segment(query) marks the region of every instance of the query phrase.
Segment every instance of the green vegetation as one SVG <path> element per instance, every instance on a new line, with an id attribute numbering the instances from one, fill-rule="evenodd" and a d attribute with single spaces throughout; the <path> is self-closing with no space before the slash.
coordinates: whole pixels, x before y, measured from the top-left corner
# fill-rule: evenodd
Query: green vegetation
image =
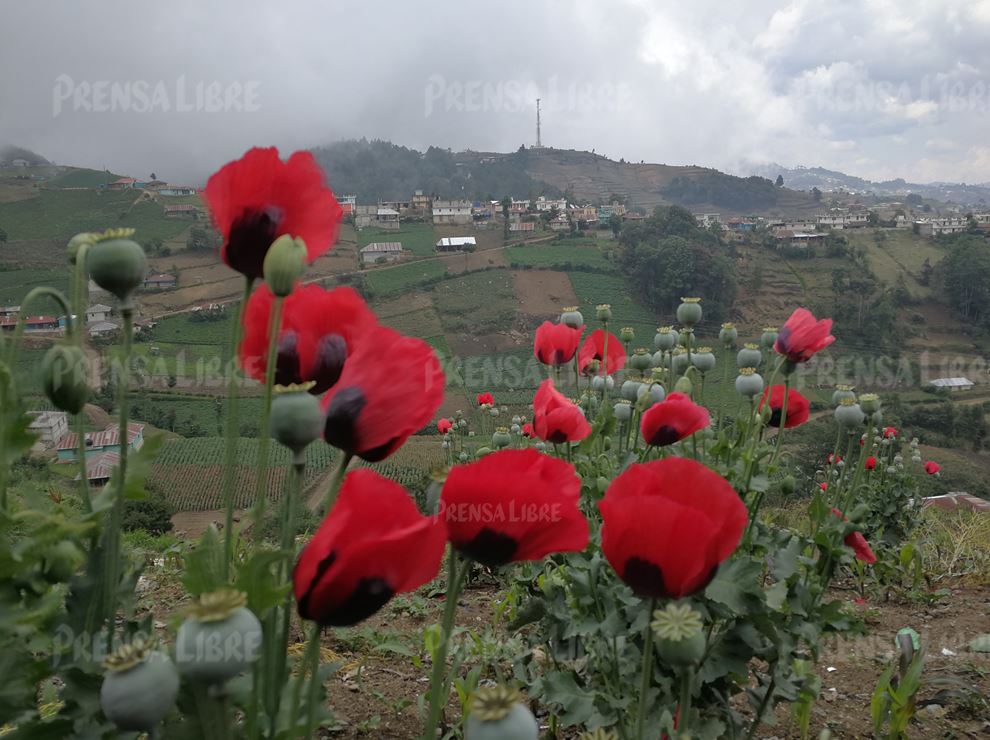
<path id="1" fill-rule="evenodd" d="M 66 294 L 68 288 L 68 273 L 63 270 L 58 271 L 50 269 L 32 268 L 13 269 L 7 270 L 0 267 L 0 305 L 19 305 L 25 296 L 35 287 L 48 286 L 54 287 Z M 54 302 L 46 298 L 32 304 L 29 308 L 31 315 L 61 315 L 62 313 Z"/>
<path id="2" fill-rule="evenodd" d="M 990 252 L 984 239 L 967 235 L 958 237 L 951 241 L 950 251 L 941 267 L 945 291 L 953 308 L 965 319 L 990 331 Z"/>
<path id="3" fill-rule="evenodd" d="M 696 178 L 676 177 L 661 191 L 665 198 L 680 204 L 707 204 L 742 211 L 756 210 L 769 208 L 777 203 L 779 191 L 773 182 L 765 178 L 754 176 L 743 178 L 725 174 L 717 171 L 712 171 Z"/>
<path id="4" fill-rule="evenodd" d="M 506 252 L 507 261 L 513 267 L 565 270 L 576 270 L 585 269 L 598 272 L 606 272 L 615 271 L 616 267 L 597 246 L 587 246 L 568 240 L 544 245 L 518 246 L 509 248 Z"/>
<path id="5" fill-rule="evenodd" d="M 374 242 L 401 242 L 404 250 L 408 250 L 417 256 L 433 256 L 437 239 L 434 233 L 432 224 L 424 223 L 407 223 L 402 224 L 400 230 L 390 230 L 375 228 L 366 228 L 357 232 L 358 244 L 358 249 Z"/>
<path id="6" fill-rule="evenodd" d="M 510 273 L 505 268 L 479 271 L 442 281 L 434 288 L 433 295 L 434 305 L 446 330 L 478 334 L 484 334 L 506 329 L 512 325 L 517 311 L 515 294 Z"/>
<path id="7" fill-rule="evenodd" d="M 121 176 L 110 172 L 83 168 L 70 168 L 65 172 L 45 181 L 45 187 L 66 188 L 95 188 L 109 183 L 121 178 Z"/>
<path id="8" fill-rule="evenodd" d="M 426 260 L 391 266 L 387 266 L 372 270 L 365 274 L 365 288 L 372 298 L 379 298 L 397 295 L 416 288 L 433 284 L 441 280 L 446 273 L 447 268 L 446 263 L 440 260 Z"/>
<path id="9" fill-rule="evenodd" d="M 187 313 L 165 317 L 158 321 L 153 331 L 155 342 L 174 342 L 182 344 L 202 344 L 214 346 L 220 348 L 225 346 L 230 333 L 230 324 L 234 319 L 234 311 L 222 313 L 218 318 L 210 319 L 198 317 L 201 312 Z"/>
<path id="10" fill-rule="evenodd" d="M 642 346 L 652 348 L 652 342 L 658 323 L 673 323 L 672 315 L 665 321 L 660 320 L 651 310 L 632 299 L 635 290 L 625 278 L 618 276 L 604 275 L 582 272 L 570 272 L 568 274 L 586 322 L 590 326 L 598 324 L 595 319 L 597 304 L 608 303 L 611 307 L 613 316 L 610 329 L 615 332 L 626 325 L 634 328 L 636 336 L 633 347 Z"/>
<path id="11" fill-rule="evenodd" d="M 132 402 L 132 415 L 134 419 L 146 422 L 164 430 L 175 432 L 187 437 L 207 437 L 222 434 L 226 405 L 223 397 L 185 395 L 177 392 L 137 391 Z M 245 436 L 258 434 L 258 420 L 261 414 L 261 398 L 246 397 L 239 400 L 240 431 Z"/>

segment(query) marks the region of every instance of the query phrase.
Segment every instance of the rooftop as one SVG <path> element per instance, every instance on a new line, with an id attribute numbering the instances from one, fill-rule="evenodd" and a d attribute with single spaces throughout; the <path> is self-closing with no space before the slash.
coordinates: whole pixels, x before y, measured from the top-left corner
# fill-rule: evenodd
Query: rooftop
<path id="1" fill-rule="evenodd" d="M 371 243 L 360 249 L 360 253 L 389 253 L 402 251 L 402 244 L 399 242 L 374 242 L 376 243 Z"/>
<path id="2" fill-rule="evenodd" d="M 85 441 L 88 448 L 101 448 L 119 445 L 119 431 L 117 426 L 112 426 L 100 432 L 85 433 Z M 76 433 L 70 433 L 59 439 L 58 450 L 75 450 L 78 445 Z M 129 423 L 128 428 L 128 444 L 133 443 L 136 438 L 142 434 L 145 425 L 138 423 Z"/>

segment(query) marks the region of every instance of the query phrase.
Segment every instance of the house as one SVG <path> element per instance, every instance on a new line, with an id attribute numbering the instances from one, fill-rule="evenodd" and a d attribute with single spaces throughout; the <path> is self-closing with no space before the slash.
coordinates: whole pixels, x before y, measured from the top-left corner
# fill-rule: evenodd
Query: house
<path id="1" fill-rule="evenodd" d="M 337 195 L 336 197 L 337 201 L 341 206 L 348 205 L 350 206 L 352 211 L 357 207 L 356 195 Z"/>
<path id="2" fill-rule="evenodd" d="M 714 225 L 722 226 L 721 217 L 719 213 L 698 213 L 693 214 L 699 226 L 703 228 L 708 228 Z"/>
<path id="3" fill-rule="evenodd" d="M 850 228 L 864 227 L 868 225 L 869 213 L 864 211 L 858 212 L 847 212 L 839 210 L 825 214 L 821 214 L 816 217 L 816 225 L 819 229 L 826 230 L 834 229 L 839 230 Z"/>
<path id="4" fill-rule="evenodd" d="M 188 204 L 183 204 L 179 205 L 167 205 L 163 206 L 165 218 L 185 218 L 198 219 L 199 215 L 199 210 L 196 205 Z"/>
<path id="5" fill-rule="evenodd" d="M 778 229 L 774 235 L 777 241 L 778 248 L 786 246 L 797 248 L 808 248 L 825 243 L 825 234 L 821 233 L 811 233 L 798 231 L 794 231 L 789 229 Z"/>
<path id="6" fill-rule="evenodd" d="M 389 208 L 396 211 L 401 212 L 410 210 L 412 207 L 411 201 L 405 200 L 407 201 L 394 200 L 396 201 L 380 201 L 378 204 L 380 208 Z"/>
<path id="7" fill-rule="evenodd" d="M 29 415 L 34 417 L 29 426 L 30 431 L 38 435 L 40 445 L 46 448 L 54 447 L 62 437 L 69 433 L 68 413 L 59 411 L 29 411 Z"/>
<path id="8" fill-rule="evenodd" d="M 472 221 L 472 205 L 470 201 L 464 200 L 438 200 L 433 202 L 432 207 L 432 220 L 435 225 L 448 224 L 461 225 L 470 224 Z"/>
<path id="9" fill-rule="evenodd" d="M 119 453 L 115 452 L 105 452 L 91 459 L 87 458 L 86 465 L 87 479 L 90 484 L 95 487 L 101 487 L 106 485 L 111 479 L 114 469 L 119 465 L 120 459 Z M 81 476 L 77 474 L 74 479 L 79 481 Z"/>
<path id="10" fill-rule="evenodd" d="M 85 455 L 88 460 L 108 452 L 120 453 L 120 442 L 119 427 L 113 425 L 100 432 L 89 432 L 84 435 Z M 75 433 L 70 432 L 59 439 L 57 446 L 59 462 L 71 462 L 77 459 L 78 438 Z M 143 431 L 145 427 L 139 423 L 129 423 L 128 428 L 128 441 L 129 448 L 136 451 L 141 449 L 144 442 Z"/>
<path id="11" fill-rule="evenodd" d="M 359 229 L 371 226 L 377 219 L 378 206 L 356 205 L 354 212 L 355 226 Z"/>
<path id="12" fill-rule="evenodd" d="M 535 232 L 536 228 L 535 222 L 513 222 L 509 224 L 509 232 L 519 232 L 528 233 Z"/>
<path id="13" fill-rule="evenodd" d="M 646 216 L 644 214 L 633 211 L 627 211 L 622 214 L 623 221 L 641 221 L 646 219 Z"/>
<path id="14" fill-rule="evenodd" d="M 136 183 L 135 186 L 139 188 L 158 192 L 169 187 L 168 183 L 160 180 L 150 180 L 152 181 Z"/>
<path id="15" fill-rule="evenodd" d="M 621 217 L 626 213 L 626 207 L 622 204 L 615 202 L 614 203 L 599 206 L 598 211 L 598 218 L 599 222 L 607 222 L 613 215 Z"/>
<path id="16" fill-rule="evenodd" d="M 193 187 L 184 185 L 168 185 L 158 190 L 159 194 L 163 196 L 175 197 L 186 196 L 192 196 L 196 195 L 197 190 Z"/>
<path id="17" fill-rule="evenodd" d="M 923 219 L 914 221 L 914 227 L 917 233 L 923 236 L 932 237 L 947 234 L 953 234 L 965 232 L 969 229 L 970 225 L 969 219 L 961 216 L 950 217 Z"/>
<path id="18" fill-rule="evenodd" d="M 553 231 L 562 232 L 570 229 L 570 223 L 566 215 L 567 214 L 561 214 L 549 221 L 549 228 Z"/>
<path id="19" fill-rule="evenodd" d="M 429 195 L 424 194 L 422 190 L 416 190 L 413 195 L 411 201 L 411 207 L 416 210 L 426 211 L 431 209 L 432 200 Z"/>
<path id="20" fill-rule="evenodd" d="M 119 325 L 113 322 L 107 321 L 99 321 L 87 324 L 87 332 L 90 337 L 100 337 L 112 334 L 120 329 Z"/>
<path id="21" fill-rule="evenodd" d="M 441 239 L 436 243 L 435 248 L 438 251 L 461 251 L 470 246 L 469 252 L 476 247 L 476 241 L 475 237 L 446 237 Z"/>
<path id="22" fill-rule="evenodd" d="M 112 307 L 102 304 L 95 304 L 86 309 L 86 320 L 87 324 L 95 322 L 100 322 L 107 321 L 110 316 L 112 311 Z"/>
<path id="23" fill-rule="evenodd" d="M 982 214 L 973 214 L 972 218 L 978 228 L 982 230 L 990 230 L 990 213 L 984 213 Z"/>
<path id="24" fill-rule="evenodd" d="M 569 207 L 568 211 L 572 220 L 576 222 L 596 223 L 598 220 L 598 210 L 593 206 L 586 205 L 584 206 L 573 206 Z"/>
<path id="25" fill-rule="evenodd" d="M 939 389 L 946 389 L 952 392 L 956 392 L 970 389 L 975 385 L 974 382 L 964 377 L 954 377 L 950 378 L 940 378 L 929 381 L 929 385 Z"/>
<path id="26" fill-rule="evenodd" d="M 386 207 L 378 207 L 376 213 L 376 225 L 380 228 L 384 229 L 397 230 L 400 228 L 400 216 L 398 211 L 392 208 Z"/>
<path id="27" fill-rule="evenodd" d="M 136 178 L 118 178 L 120 179 L 107 184 L 107 189 L 112 190 L 121 190 L 134 189 L 136 182 Z"/>
<path id="28" fill-rule="evenodd" d="M 24 323 L 24 330 L 27 332 L 46 332 L 59 330 L 59 321 L 57 317 L 49 316 L 30 316 L 25 318 Z M 16 318 L 12 323 L 16 327 Z"/>
<path id="29" fill-rule="evenodd" d="M 733 231 L 752 231 L 755 227 L 755 222 L 751 220 L 738 217 L 732 217 L 726 223 L 726 228 Z"/>
<path id="30" fill-rule="evenodd" d="M 536 199 L 535 204 L 536 210 L 540 212 L 548 212 L 556 209 L 557 210 L 562 212 L 566 210 L 567 206 L 566 199 L 562 198 L 558 199 L 548 199 L 543 196 L 541 196 Z"/>
<path id="31" fill-rule="evenodd" d="M 0 319 L 10 318 L 14 318 L 16 319 L 20 312 L 20 306 L 5 306 L 0 308 Z"/>
<path id="32" fill-rule="evenodd" d="M 147 276 L 142 284 L 145 289 L 163 289 L 176 287 L 177 283 L 177 278 L 173 275 L 164 273 L 160 273 Z"/>
<path id="33" fill-rule="evenodd" d="M 18 158 L 11 161 L 11 165 L 16 168 L 24 168 L 29 166 L 29 162 L 26 160 Z"/>
<path id="34" fill-rule="evenodd" d="M 402 244 L 399 242 L 376 242 L 371 243 L 360 249 L 361 263 L 364 265 L 373 264 L 384 261 L 392 262 L 402 257 Z"/>
<path id="35" fill-rule="evenodd" d="M 951 492 L 943 495 L 924 497 L 922 501 L 922 508 L 933 507 L 946 510 L 969 510 L 990 513 L 990 501 L 985 500 L 964 492 Z"/>

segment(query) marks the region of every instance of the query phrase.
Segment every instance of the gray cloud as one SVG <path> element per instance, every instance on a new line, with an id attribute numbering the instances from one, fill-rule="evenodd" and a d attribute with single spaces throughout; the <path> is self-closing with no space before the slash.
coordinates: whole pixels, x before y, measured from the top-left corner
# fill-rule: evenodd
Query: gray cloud
<path id="1" fill-rule="evenodd" d="M 555 147 L 592 149 L 617 158 L 738 168 L 746 161 L 818 164 L 869 177 L 990 181 L 990 44 L 990 0 L 798 0 L 730 5 L 712 0 L 681 4 L 645 0 L 460 3 L 443 0 L 421 4 L 239 1 L 136 3 L 131 0 L 22 2 L 5 4 L 0 32 L 0 139 L 32 148 L 59 162 L 200 181 L 219 165 L 253 144 L 276 144 L 287 150 L 357 136 L 386 138 L 411 146 L 510 150 L 535 139 L 533 97 L 544 97 L 544 142 Z M 196 94 L 219 90 L 219 104 Z"/>

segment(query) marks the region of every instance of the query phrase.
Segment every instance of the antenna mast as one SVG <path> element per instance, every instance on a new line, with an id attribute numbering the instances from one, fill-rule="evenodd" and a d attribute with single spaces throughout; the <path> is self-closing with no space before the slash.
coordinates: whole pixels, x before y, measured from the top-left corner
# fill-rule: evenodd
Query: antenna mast
<path id="1" fill-rule="evenodd" d="M 541 103 L 541 99 L 537 97 L 536 102 L 537 121 L 536 126 L 536 148 L 542 148 L 541 137 L 541 126 L 540 113 L 541 109 L 540 105 Z"/>

